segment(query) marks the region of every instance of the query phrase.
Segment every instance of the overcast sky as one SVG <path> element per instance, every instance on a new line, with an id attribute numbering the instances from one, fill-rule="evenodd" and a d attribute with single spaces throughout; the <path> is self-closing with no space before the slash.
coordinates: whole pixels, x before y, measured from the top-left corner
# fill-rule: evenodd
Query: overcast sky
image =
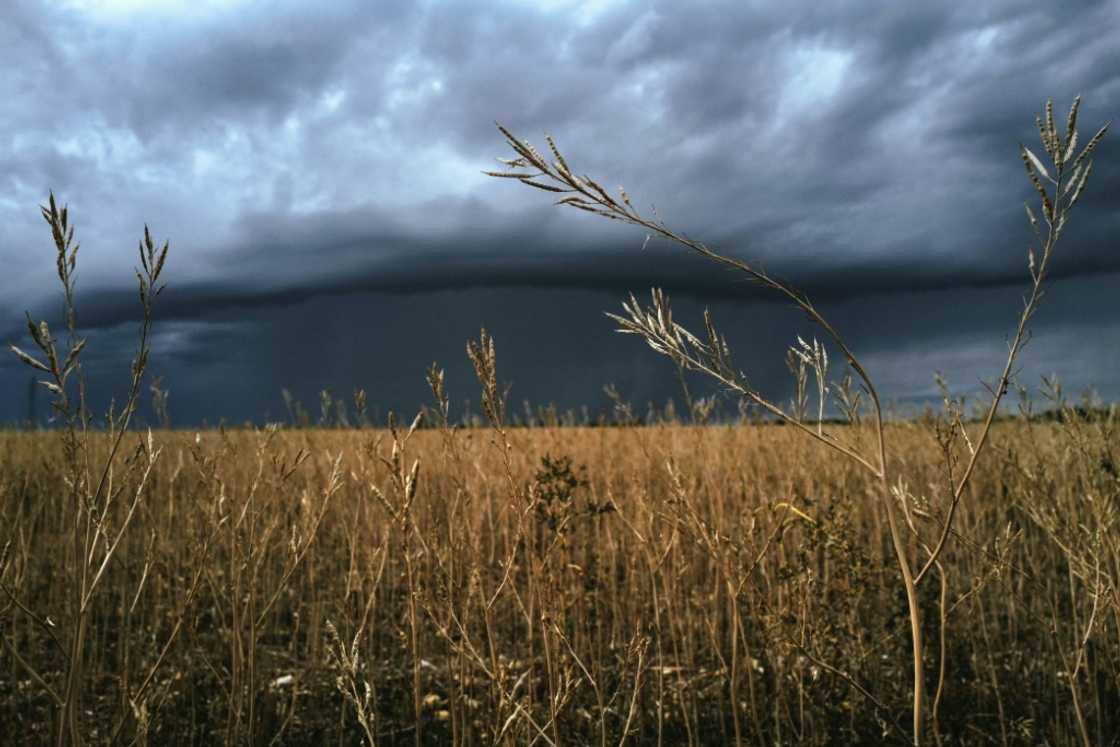
<path id="1" fill-rule="evenodd" d="M 933 395 L 932 371 L 942 369 L 963 393 L 994 374 L 1023 292 L 1030 235 L 1021 206 L 1032 196 L 1016 146 L 1037 141 L 1033 118 L 1051 96 L 1062 119 L 1073 96 L 1082 94 L 1082 137 L 1120 113 L 1120 3 L 588 2 L 256 2 L 233 0 L 5 0 L 0 35 L 0 339 L 27 346 L 21 315 L 56 315 L 59 301 L 48 233 L 37 211 L 50 190 L 69 205 L 79 240 L 79 315 L 90 337 L 88 372 L 99 397 L 124 381 L 137 311 L 132 265 L 143 225 L 171 243 L 152 367 L 171 391 L 172 419 L 181 424 L 282 416 L 285 386 L 312 407 L 316 391 L 367 388 L 372 407 L 413 410 L 423 399 L 425 365 L 439 360 L 457 399 L 475 396 L 462 346 L 483 324 L 494 332 L 512 399 L 603 407 L 602 385 L 612 382 L 639 406 L 674 395 L 674 371 L 634 338 L 617 336 L 606 317 L 628 293 L 664 285 L 687 320 L 709 304 L 739 350 L 739 364 L 774 396 L 787 396 L 783 350 L 805 326 L 755 288 L 662 242 L 645 247 L 641 230 L 552 205 L 548 194 L 481 174 L 509 153 L 494 121 L 539 145 L 550 132 L 575 170 L 626 188 L 643 211 L 651 204 L 668 224 L 731 255 L 752 259 L 807 290 L 835 319 L 889 397 L 913 403 Z M 1120 148 L 1107 138 L 1053 266 L 1055 282 L 1022 362 L 1024 384 L 1056 371 L 1073 390 L 1092 384 L 1108 399 L 1120 398 L 1120 211 Z M 11 358 L 0 359 L 0 422 L 25 417 L 29 374 Z"/>

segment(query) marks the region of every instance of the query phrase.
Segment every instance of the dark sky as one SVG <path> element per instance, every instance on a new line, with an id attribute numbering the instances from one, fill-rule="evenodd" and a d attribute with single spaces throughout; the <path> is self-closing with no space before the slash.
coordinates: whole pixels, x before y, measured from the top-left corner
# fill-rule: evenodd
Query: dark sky
<path id="1" fill-rule="evenodd" d="M 49 235 L 37 212 L 49 189 L 69 205 L 79 240 L 79 315 L 90 338 L 86 369 L 99 399 L 122 390 L 136 326 L 135 247 L 145 223 L 171 244 L 152 367 L 171 391 L 171 415 L 178 424 L 283 416 L 282 387 L 314 409 L 316 391 L 367 389 L 372 407 L 412 410 L 425 398 L 424 369 L 434 359 L 446 367 L 453 397 L 477 399 L 463 347 L 483 324 L 494 333 L 512 400 L 602 408 L 602 385 L 612 382 L 641 409 L 676 393 L 673 366 L 604 318 L 630 293 L 665 286 L 681 318 L 695 321 L 707 304 L 736 347 L 738 364 L 775 398 L 788 395 L 784 348 L 811 328 L 755 287 L 662 241 L 643 246 L 643 231 L 552 205 L 549 195 L 480 173 L 510 155 L 494 121 L 540 145 L 550 132 L 575 170 L 626 188 L 642 209 L 652 204 L 666 223 L 729 254 L 753 260 L 804 289 L 832 316 L 886 396 L 911 404 L 933 396 L 933 370 L 942 370 L 962 394 L 995 374 L 1027 280 L 1025 253 L 1031 237 L 1021 206 L 1032 196 L 1017 146 L 1038 141 L 1032 118 L 1052 96 L 1060 117 L 1079 93 L 1083 139 L 1120 112 L 1120 3 L 576 2 L 256 2 L 232 0 L 92 0 L 40 3 L 6 0 L 0 28 L 0 340 L 28 347 L 22 312 L 55 317 L 60 303 Z M 1057 251 L 1052 287 L 1022 362 L 1022 382 L 1035 387 L 1043 373 L 1057 373 L 1073 391 L 1092 384 L 1107 399 L 1120 399 L 1119 148 L 1108 138 L 1097 151 L 1093 178 Z M 9 357 L 0 358 L 0 423 L 26 416 L 29 372 Z"/>

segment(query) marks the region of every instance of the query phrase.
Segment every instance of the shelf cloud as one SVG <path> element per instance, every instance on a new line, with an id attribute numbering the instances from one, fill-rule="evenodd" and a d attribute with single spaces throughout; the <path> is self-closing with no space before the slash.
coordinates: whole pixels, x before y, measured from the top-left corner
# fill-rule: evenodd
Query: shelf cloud
<path id="1" fill-rule="evenodd" d="M 623 184 L 641 210 L 727 254 L 757 261 L 837 311 L 902 401 L 925 398 L 937 349 L 966 389 L 975 389 L 988 355 L 981 333 L 998 348 L 1015 312 L 1031 237 L 1022 206 L 1033 197 L 1017 148 L 1038 140 L 1032 119 L 1050 96 L 1060 113 L 1080 94 L 1083 137 L 1120 112 L 1120 6 L 1113 2 L 898 5 L 870 14 L 861 3 L 476 2 L 77 2 L 50 4 L 11 0 L 0 24 L 0 96 L 8 103 L 0 114 L 0 340 L 21 342 L 24 310 L 50 317 L 59 304 L 48 232 L 36 209 L 51 190 L 70 207 L 79 240 L 79 305 L 97 382 L 131 351 L 126 332 L 137 311 L 131 269 L 144 224 L 172 242 L 156 355 L 183 422 L 278 415 L 279 387 L 305 393 L 366 387 L 380 407 L 411 408 L 423 397 L 423 361 L 460 359 L 465 338 L 485 323 L 495 330 L 517 390 L 569 406 L 600 404 L 602 384 L 626 379 L 637 397 L 660 401 L 674 393 L 674 379 L 635 340 L 614 338 L 603 315 L 629 292 L 665 286 L 688 311 L 710 304 L 739 329 L 746 358 L 764 354 L 762 385 L 782 391 L 781 351 L 800 324 L 752 285 L 665 242 L 644 243 L 642 230 L 552 205 L 548 194 L 481 174 L 509 153 L 495 121 L 533 143 L 552 135 L 573 168 L 609 185 Z M 1036 350 L 1026 350 L 1027 372 L 1053 361 L 1078 385 L 1120 393 L 1112 349 L 1120 348 L 1120 307 L 1112 302 L 1120 277 L 1119 149 L 1107 137 L 1053 265 L 1054 303 L 1040 312 Z M 25 370 L 5 359 L 0 420 L 23 418 Z M 1065 334 L 1090 335 L 1098 344 L 1069 347 Z"/>

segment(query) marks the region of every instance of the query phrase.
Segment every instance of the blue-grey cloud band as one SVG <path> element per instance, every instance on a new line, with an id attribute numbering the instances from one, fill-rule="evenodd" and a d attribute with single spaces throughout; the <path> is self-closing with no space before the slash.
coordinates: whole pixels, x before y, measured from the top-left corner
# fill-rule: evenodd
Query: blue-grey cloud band
<path id="1" fill-rule="evenodd" d="M 481 175 L 505 149 L 494 119 L 532 142 L 551 132 L 575 168 L 626 189 L 673 227 L 731 254 L 755 259 L 824 303 L 904 313 L 910 293 L 953 295 L 974 287 L 1011 300 L 1026 277 L 1027 229 L 1021 205 L 1033 195 L 1017 157 L 1017 143 L 1036 139 L 1031 117 L 1051 95 L 1060 109 L 1083 94 L 1082 130 L 1114 117 L 1120 105 L 1120 51 L 1109 32 L 1120 24 L 1120 7 L 1111 2 L 897 6 L 871 14 L 861 5 L 709 3 L 701 9 L 674 3 L 358 3 L 148 3 L 84 2 L 50 5 L 14 0 L 1 20 L 0 139 L 0 261 L 6 281 L 0 330 L 6 342 L 19 336 L 23 309 L 46 315 L 57 306 L 47 234 L 35 210 L 50 188 L 69 204 L 83 247 L 79 268 L 80 318 L 88 328 L 112 329 L 131 318 L 133 249 L 145 222 L 173 245 L 160 319 L 185 333 L 167 336 L 165 354 L 193 361 L 180 375 L 199 376 L 233 344 L 230 320 L 247 319 L 237 330 L 293 325 L 288 340 L 301 340 L 290 307 L 337 313 L 363 303 L 417 338 L 424 327 L 410 294 L 465 303 L 453 313 L 466 329 L 483 324 L 482 298 L 521 303 L 544 324 L 553 316 L 532 304 L 542 293 L 570 314 L 584 301 L 592 325 L 626 293 L 656 285 L 720 305 L 757 307 L 760 289 L 663 243 L 641 248 L 642 232 L 548 205 L 548 196 Z M 1120 270 L 1117 147 L 1107 138 L 1098 151 L 1091 184 L 1058 251 L 1052 278 L 1081 288 L 1082 305 L 1055 306 L 1051 325 L 1075 324 L 1114 348 L 1119 311 L 1109 302 Z M 595 361 L 584 356 L 583 397 L 592 399 L 626 347 L 604 342 Z M 343 346 L 359 344 L 363 322 L 333 327 Z M 948 315 L 926 331 L 952 340 L 959 321 Z M 1116 376 L 1086 358 L 1083 379 Z M 887 334 L 867 331 L 861 343 L 885 351 Z M 534 348 L 514 338 L 509 355 Z M 212 354 L 198 353 L 203 340 L 219 348 Z M 369 372 L 355 362 L 355 383 Z M 917 304 L 935 317 L 938 303 Z"/>

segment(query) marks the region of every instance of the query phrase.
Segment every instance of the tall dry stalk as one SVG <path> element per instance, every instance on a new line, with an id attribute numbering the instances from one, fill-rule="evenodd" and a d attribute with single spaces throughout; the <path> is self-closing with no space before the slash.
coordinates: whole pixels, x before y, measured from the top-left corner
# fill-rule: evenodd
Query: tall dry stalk
<path id="1" fill-rule="evenodd" d="M 823 331 L 868 395 L 874 419 L 875 451 L 870 454 L 824 429 L 828 360 L 827 348 L 814 338 L 811 345 L 800 338 L 790 353 L 799 393 L 797 406 L 789 411 L 765 397 L 733 363 L 731 350 L 705 310 L 703 335 L 698 337 L 673 320 L 667 297 L 658 288 L 651 292 L 651 307 L 643 308 L 633 296 L 623 305 L 624 315 L 608 315 L 620 324 L 620 331 L 641 336 L 653 350 L 670 357 L 679 368 L 703 372 L 774 417 L 853 460 L 877 479 L 901 581 L 907 599 L 912 643 L 913 743 L 920 747 L 925 737 L 925 680 L 923 670 L 922 610 L 918 595 L 919 584 L 937 567 L 952 530 L 958 506 L 991 433 L 991 427 L 1010 382 L 1017 358 L 1028 337 L 1028 326 L 1043 296 L 1047 269 L 1070 212 L 1083 193 L 1093 166 L 1089 157 L 1107 130 L 1107 124 L 1078 152 L 1077 114 L 1080 101 L 1078 97 L 1071 106 L 1063 136 L 1055 126 L 1051 102 L 1047 102 L 1045 120 L 1036 116 L 1040 139 L 1052 165 L 1053 175 L 1031 150 L 1020 145 L 1022 159 L 1038 196 L 1047 231 L 1041 231 L 1034 211 L 1027 205 L 1027 216 L 1039 245 L 1028 251 L 1028 267 L 1032 283 L 1002 370 L 991 390 L 986 416 L 976 432 L 970 435 L 959 417 L 954 424 L 969 451 L 963 471 L 955 473 L 951 459 L 948 465 L 949 491 L 933 539 L 927 543 L 912 520 L 913 497 L 897 487 L 889 471 L 882 404 L 871 378 L 839 332 L 803 293 L 751 263 L 719 253 L 700 242 L 674 231 L 658 218 L 646 218 L 635 209 L 626 191 L 619 186 L 617 198 L 588 175 L 576 176 L 550 137 L 546 138 L 552 157 L 548 159 L 530 144 L 498 125 L 517 157 L 500 160 L 509 170 L 484 172 L 493 177 L 514 179 L 529 186 L 563 196 L 555 203 L 644 228 L 650 235 L 669 239 L 710 260 L 739 271 L 792 303 Z M 806 376 L 810 369 L 815 375 L 818 399 L 816 423 L 806 420 Z M 909 545 L 912 539 L 924 550 L 924 557 L 914 558 Z M 841 411 L 849 410 L 842 399 Z"/>
<path id="2" fill-rule="evenodd" d="M 27 329 L 41 357 L 36 357 L 13 345 L 10 350 L 26 365 L 46 376 L 39 382 L 53 394 L 52 407 L 62 424 L 71 529 L 70 544 L 60 565 L 71 592 L 66 635 L 66 674 L 60 687 L 53 686 L 27 662 L 20 659 L 29 673 L 49 694 L 59 712 L 54 740 L 58 746 L 83 743 L 81 698 L 85 674 L 83 667 L 93 602 L 146 493 L 148 481 L 160 455 L 151 433 L 138 443 L 131 458 L 122 461 L 119 456 L 137 406 L 148 361 L 155 298 L 164 290 L 159 280 L 167 257 L 168 243 L 157 249 L 146 226 L 138 249 L 142 269 L 136 269 L 142 313 L 137 350 L 131 365 L 128 389 L 119 411 L 111 406 L 106 418 L 108 450 L 100 459 L 94 448 L 103 435 L 92 428 L 81 359 L 87 341 L 79 336 L 75 295 L 75 273 L 79 247 L 65 206 L 59 208 L 51 192 L 47 205 L 41 206 L 41 215 L 50 227 L 56 255 L 56 272 L 64 294 L 65 348 L 60 349 L 45 319 L 37 323 L 27 314 Z M 19 607 L 49 633 L 53 641 L 61 646 L 48 616 L 34 612 L 28 604 L 19 602 Z M 16 595 L 4 588 L 13 601 Z"/>

